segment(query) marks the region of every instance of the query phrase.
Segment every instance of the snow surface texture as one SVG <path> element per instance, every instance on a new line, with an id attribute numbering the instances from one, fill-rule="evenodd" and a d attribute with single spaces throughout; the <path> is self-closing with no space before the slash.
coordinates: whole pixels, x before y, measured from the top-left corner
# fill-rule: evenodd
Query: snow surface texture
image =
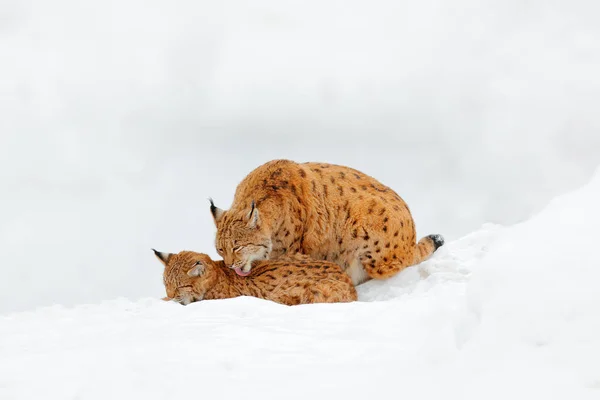
<path id="1" fill-rule="evenodd" d="M 236 184 L 253 168 L 270 159 L 322 160 L 356 167 L 394 188 L 410 204 L 420 236 L 441 232 L 449 240 L 457 239 L 489 222 L 508 226 L 527 218 L 556 195 L 583 185 L 600 162 L 600 25 L 598 0 L 488 0 L 373 1 L 205 0 L 1 0 L 0 5 L 0 295 L 0 313 L 55 304 L 73 305 L 124 296 L 132 298 L 152 296 L 161 289 L 158 265 L 149 249 L 206 251 L 214 256 L 214 232 L 206 198 L 213 197 L 221 207 L 229 207 Z"/>
<path id="2" fill-rule="evenodd" d="M 137 301 L 119 300 L 73 308 L 53 307 L 0 317 L 0 398 L 8 400 L 29 399 L 99 399 L 231 398 L 264 399 L 349 398 L 474 399 L 598 399 L 600 395 L 600 254 L 597 250 L 600 221 L 600 169 L 590 183 L 583 188 L 555 199 L 545 210 L 524 223 L 506 228 L 490 225 L 440 249 L 432 259 L 385 282 L 370 282 L 360 287 L 358 303 L 288 307 L 253 298 L 198 302 L 186 307 L 153 299 Z"/>

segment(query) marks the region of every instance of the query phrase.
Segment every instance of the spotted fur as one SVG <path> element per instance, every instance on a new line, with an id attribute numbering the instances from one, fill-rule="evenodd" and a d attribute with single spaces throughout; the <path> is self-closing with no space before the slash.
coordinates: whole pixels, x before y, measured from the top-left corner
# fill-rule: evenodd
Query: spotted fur
<path id="1" fill-rule="evenodd" d="M 350 279 L 339 266 L 330 262 L 316 261 L 304 256 L 286 257 L 276 261 L 260 261 L 256 263 L 250 275 L 246 277 L 239 276 L 232 270 L 224 267 L 223 261 L 213 261 L 208 255 L 184 250 L 176 255 L 154 251 L 165 267 L 163 277 L 167 295 L 163 300 L 174 300 L 186 305 L 194 301 L 230 298 L 241 296 L 252 296 L 287 305 L 318 303 L 350 302 L 357 300 L 357 293 Z"/>
<path id="2" fill-rule="evenodd" d="M 417 242 L 414 222 L 409 208 L 400 196 L 391 189 L 366 174 L 348 167 L 322 163 L 297 163 L 287 160 L 273 160 L 255 169 L 238 185 L 231 208 L 226 211 L 216 207 L 211 200 L 211 211 L 217 228 L 216 241 L 217 252 L 224 258 L 226 266 L 246 272 L 250 271 L 254 260 L 275 259 L 289 253 L 303 253 L 314 259 L 331 261 L 341 266 L 352 279 L 354 284 L 359 284 L 371 278 L 384 279 L 394 275 L 406 267 L 416 264 L 430 257 L 444 242 L 441 235 L 429 235 Z"/>

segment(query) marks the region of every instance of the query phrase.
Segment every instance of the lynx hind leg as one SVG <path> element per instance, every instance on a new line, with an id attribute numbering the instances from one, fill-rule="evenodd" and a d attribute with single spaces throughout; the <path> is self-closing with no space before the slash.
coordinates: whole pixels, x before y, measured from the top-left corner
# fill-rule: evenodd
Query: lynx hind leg
<path id="1" fill-rule="evenodd" d="M 415 256 L 414 264 L 418 264 L 428 259 L 439 247 L 443 246 L 445 242 L 443 236 L 438 234 L 433 234 L 427 236 L 420 239 L 417 245 L 417 250 Z"/>
<path id="2" fill-rule="evenodd" d="M 368 276 L 374 279 L 385 279 L 395 275 L 402 270 L 410 266 L 415 265 L 427 259 L 440 247 L 444 244 L 444 238 L 440 235 L 430 235 L 423 238 L 418 242 L 417 246 L 403 253 L 385 252 L 375 253 L 368 251 L 361 256 L 361 261 Z"/>
<path id="3" fill-rule="evenodd" d="M 401 250 L 400 245 L 395 245 L 389 242 L 382 242 L 383 246 L 377 246 L 373 251 L 369 250 L 360 255 L 360 260 L 366 273 L 370 278 L 377 279 L 386 279 L 397 274 L 404 269 L 414 264 L 416 248 L 412 246 L 403 246 Z"/>
<path id="4" fill-rule="evenodd" d="M 363 265 L 365 270 L 367 274 L 370 278 L 379 280 L 386 279 L 395 275 L 404 269 L 414 264 L 406 262 L 403 260 L 395 260 L 391 261 L 387 258 L 378 260 L 363 258 Z"/>

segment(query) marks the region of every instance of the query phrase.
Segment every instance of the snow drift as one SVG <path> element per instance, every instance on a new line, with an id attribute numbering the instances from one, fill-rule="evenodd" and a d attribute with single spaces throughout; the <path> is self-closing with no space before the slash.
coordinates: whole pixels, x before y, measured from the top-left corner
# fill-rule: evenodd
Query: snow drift
<path id="1" fill-rule="evenodd" d="M 1 0 L 0 9 L 0 314 L 60 303 L 71 306 L 125 295 L 134 298 L 152 296 L 162 285 L 152 274 L 154 260 L 148 248 L 201 250 L 215 256 L 213 223 L 205 200 L 211 196 L 223 207 L 230 205 L 236 184 L 252 169 L 273 158 L 339 163 L 361 170 L 396 190 L 410 205 L 420 236 L 437 231 L 454 241 L 488 222 L 511 225 L 527 218 L 556 195 L 583 185 L 600 162 L 600 23 L 600 1 L 492 0 L 369 1 L 191 0 Z"/>
<path id="2" fill-rule="evenodd" d="M 600 169 L 589 184 L 574 192 L 555 199 L 545 210 L 526 222 L 509 228 L 489 225 L 440 249 L 432 259 L 385 282 L 370 282 L 361 286 L 357 303 L 288 307 L 253 298 L 199 302 L 186 307 L 149 298 L 135 302 L 123 299 L 72 308 L 54 307 L 0 317 L 0 399 L 96 399 L 235 398 L 363 398 L 370 397 L 432 399 L 447 398 L 474 399 L 538 398 L 553 399 L 597 399 L 600 394 L 600 292 L 598 288 L 600 255 L 596 250 L 600 220 Z"/>

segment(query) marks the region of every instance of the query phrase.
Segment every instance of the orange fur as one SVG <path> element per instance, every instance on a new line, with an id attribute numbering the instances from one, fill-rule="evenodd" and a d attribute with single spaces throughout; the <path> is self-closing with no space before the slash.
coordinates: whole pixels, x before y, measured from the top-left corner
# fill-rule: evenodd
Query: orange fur
<path id="1" fill-rule="evenodd" d="M 443 242 L 441 235 L 430 235 L 422 239 L 417 246 L 414 221 L 407 205 L 399 195 L 373 178 L 352 168 L 324 163 L 306 163 L 300 164 L 286 160 L 273 160 L 255 169 L 238 185 L 231 208 L 226 211 L 216 208 L 211 200 L 211 210 L 217 227 L 216 242 L 217 251 L 224 259 L 227 266 L 248 272 L 254 260 L 275 259 L 289 253 L 301 252 L 315 259 L 332 261 L 342 267 L 352 279 L 354 284 L 362 283 L 370 278 L 383 279 L 394 275 L 403 269 L 427 259 Z"/>
<path id="2" fill-rule="evenodd" d="M 184 304 L 202 300 L 231 298 L 241 296 L 252 296 L 287 305 L 318 303 L 351 302 L 357 300 L 357 293 L 350 279 L 339 266 L 333 263 L 313 260 L 302 257 L 289 257 L 276 261 L 258 261 L 247 278 L 239 276 L 232 270 L 224 267 L 223 261 L 213 261 L 208 255 L 187 251 L 176 254 L 155 253 L 165 266 L 163 277 L 167 295 L 163 300 L 174 300 Z"/>

